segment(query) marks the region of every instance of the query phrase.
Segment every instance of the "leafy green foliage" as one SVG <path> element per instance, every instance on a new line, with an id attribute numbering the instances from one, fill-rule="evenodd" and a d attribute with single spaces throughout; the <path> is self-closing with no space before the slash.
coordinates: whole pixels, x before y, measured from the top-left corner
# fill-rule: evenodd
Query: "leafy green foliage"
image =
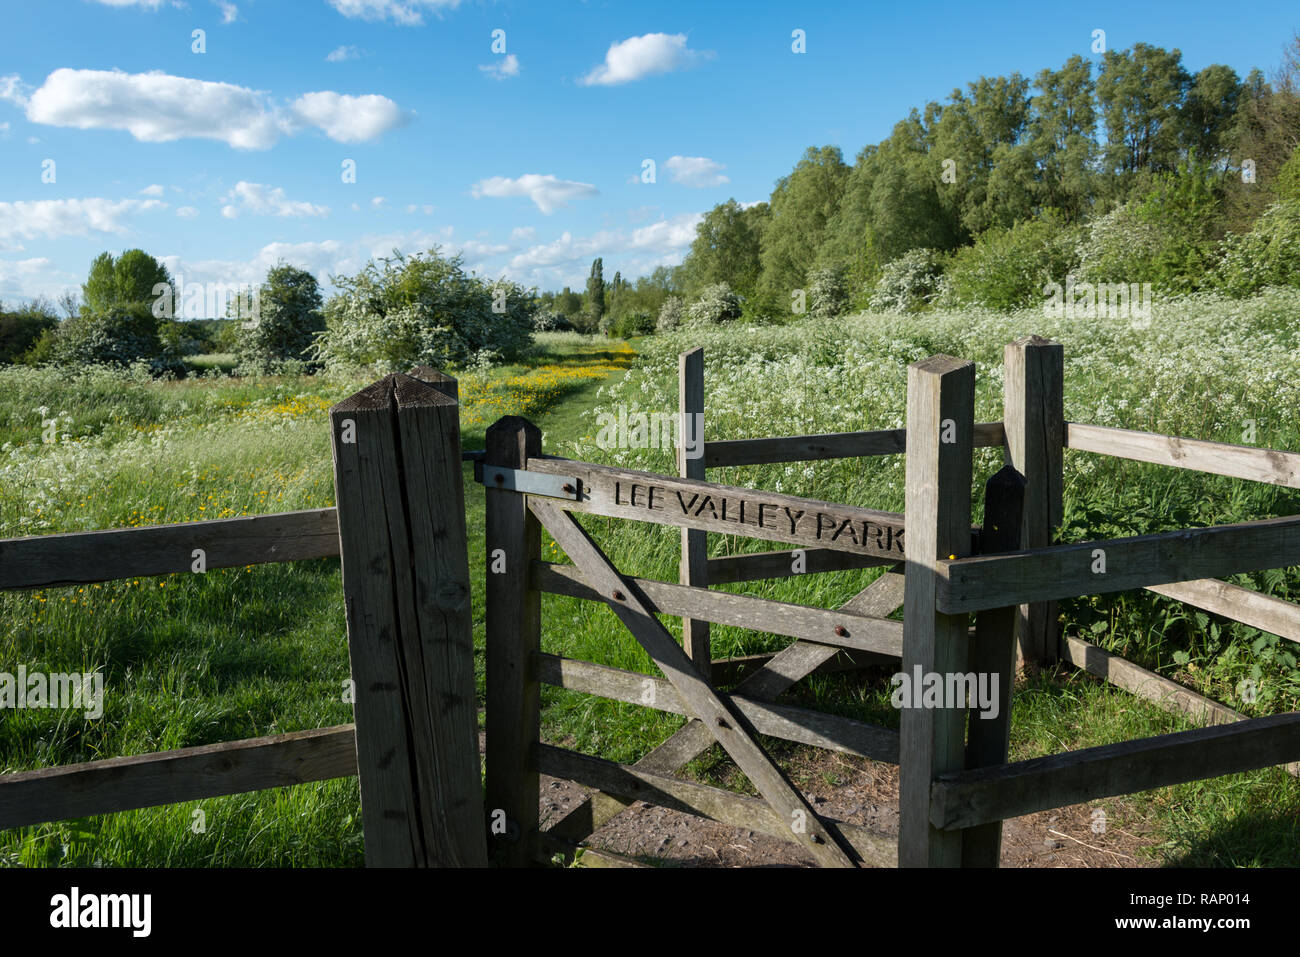
<path id="1" fill-rule="evenodd" d="M 738 319 L 742 314 L 742 307 L 739 298 L 726 283 L 718 283 L 705 288 L 687 310 L 687 316 L 692 323 L 714 324 Z"/>
<path id="2" fill-rule="evenodd" d="M 1021 222 L 1010 229 L 995 227 L 982 234 L 973 245 L 960 249 L 954 256 L 947 272 L 945 300 L 957 304 L 979 305 L 1000 309 L 1020 307 L 1042 301 L 1045 285 L 1053 282 L 1064 284 L 1068 274 L 1075 270 L 1078 232 L 1049 217 Z"/>
<path id="3" fill-rule="evenodd" d="M 166 268 L 150 255 L 139 249 L 129 249 L 115 259 L 110 252 L 103 252 L 92 261 L 88 277 L 82 288 L 83 312 L 104 312 L 117 307 L 130 307 L 146 303 L 152 304 L 162 293 L 157 287 L 171 284 L 172 279 Z"/>
<path id="4" fill-rule="evenodd" d="M 315 277 L 309 272 L 282 262 L 270 269 L 260 289 L 253 318 L 240 323 L 236 350 L 239 360 L 238 371 L 242 374 L 270 374 L 280 371 L 285 363 L 302 363 L 310 361 L 315 338 L 326 329 L 321 309 L 323 300 Z"/>
<path id="5" fill-rule="evenodd" d="M 943 255 L 930 249 L 913 249 L 884 266 L 875 284 L 869 303 L 871 309 L 884 312 L 910 312 L 923 308 L 933 302 L 939 293 L 944 263 Z"/>

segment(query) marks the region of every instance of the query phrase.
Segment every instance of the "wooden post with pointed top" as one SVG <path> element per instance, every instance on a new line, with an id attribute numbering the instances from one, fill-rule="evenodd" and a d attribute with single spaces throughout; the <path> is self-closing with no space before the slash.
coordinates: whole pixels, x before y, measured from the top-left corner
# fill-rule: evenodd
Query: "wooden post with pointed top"
<path id="1" fill-rule="evenodd" d="M 486 866 L 487 861 L 478 752 L 470 591 L 459 426 L 454 380 L 442 376 L 441 387 L 401 374 L 392 374 L 335 405 L 330 411 L 339 533 L 353 690 L 366 862 L 368 866 Z"/>

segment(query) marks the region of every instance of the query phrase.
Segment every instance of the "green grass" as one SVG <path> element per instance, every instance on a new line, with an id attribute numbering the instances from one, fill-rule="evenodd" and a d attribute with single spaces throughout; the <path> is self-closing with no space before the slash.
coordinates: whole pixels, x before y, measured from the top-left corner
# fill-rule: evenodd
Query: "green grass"
<path id="1" fill-rule="evenodd" d="M 1300 450 L 1300 294 L 1276 293 L 1243 303 L 1204 298 L 1158 305 L 1153 329 L 1045 318 L 1039 313 L 932 313 L 914 317 L 872 316 L 788 326 L 693 330 L 640 340 L 635 366 L 625 345 L 567 334 L 543 335 L 538 355 L 511 368 L 460 372 L 464 448 L 482 447 L 486 426 L 504 413 L 526 414 L 542 427 L 546 452 L 660 472 L 674 472 L 671 450 L 601 449 L 595 441 L 598 410 L 673 411 L 676 407 L 676 354 L 691 345 L 704 345 L 710 439 L 902 426 L 906 363 L 938 351 L 978 361 L 977 421 L 1001 418 L 1001 344 L 1034 331 L 1066 343 L 1066 418 L 1238 443 L 1245 419 L 1256 419 L 1259 446 Z M 97 721 L 45 711 L 10 712 L 0 725 L 0 753 L 7 769 L 17 770 L 341 723 L 351 718 L 340 692 L 348 670 L 337 561 L 319 561 L 0 596 L 0 661 L 58 670 L 102 669 L 106 677 L 105 715 Z M 90 373 L 74 380 L 27 369 L 2 369 L 0 378 L 0 537 L 318 507 L 333 504 L 325 408 L 369 382 L 366 376 L 244 380 L 219 375 L 165 384 Z M 358 865 L 362 858 L 356 784 L 352 779 L 0 833 L 2 859 L 28 864 Z M 1144 592 L 1062 602 L 1067 629 L 1255 716 L 1291 710 L 1300 702 L 1296 662 L 1287 643 Z M 1139 814 L 1157 837 L 1156 860 L 1173 866 L 1279 865 L 1300 863 L 1300 782 L 1269 769 L 1123 798 L 1121 815 Z M 1295 491 L 1067 452 L 1065 540 L 1075 541 L 1300 512 Z M 1181 730 L 1188 723 L 1064 666 L 1018 688 L 1011 729 L 1016 759 Z M 634 762 L 683 723 L 680 717 L 548 687 L 543 689 L 543 737 L 619 761 Z M 903 459 L 893 458 L 713 470 L 711 480 L 901 511 Z M 544 651 L 655 675 L 641 648 L 603 604 L 543 596 Z M 677 579 L 678 529 L 586 516 L 580 519 L 625 574 Z M 789 701 L 891 727 L 899 725 L 883 669 L 869 683 L 849 676 L 818 677 L 793 688 Z M 725 586 L 729 590 L 808 605 L 834 608 L 870 582 L 879 570 L 862 570 Z M 465 471 L 480 703 L 483 691 L 483 491 Z M 714 657 L 775 651 L 789 639 L 714 625 Z M 1284 598 L 1300 599 L 1300 574 L 1286 569 L 1236 579 Z M 690 766 L 700 780 L 746 787 L 716 746 Z M 976 521 L 983 480 L 1001 465 L 1000 450 L 979 450 L 975 469 Z M 768 543 L 714 535 L 711 554 L 767 549 Z M 1247 704 L 1236 691 L 1243 677 L 1257 681 L 1259 697 Z M 195 833 L 193 811 L 202 808 L 207 828 Z M 543 558 L 565 560 L 547 539 Z"/>

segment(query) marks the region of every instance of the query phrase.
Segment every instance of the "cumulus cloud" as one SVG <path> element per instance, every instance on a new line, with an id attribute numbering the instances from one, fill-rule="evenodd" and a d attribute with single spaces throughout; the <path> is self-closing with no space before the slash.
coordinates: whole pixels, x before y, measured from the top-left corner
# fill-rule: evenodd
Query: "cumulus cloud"
<path id="1" fill-rule="evenodd" d="M 33 239 L 55 239 L 68 236 L 82 236 L 94 233 L 124 233 L 128 231 L 128 220 L 136 213 L 158 211 L 167 208 L 167 204 L 155 199 L 140 200 L 134 199 L 112 200 L 101 198 L 0 202 L 0 248 L 23 248 L 19 241 Z"/>
<path id="2" fill-rule="evenodd" d="M 579 260 L 586 260 L 596 255 L 607 256 L 630 252 L 646 252 L 669 256 L 676 255 L 688 248 L 695 237 L 696 227 L 703 218 L 702 214 L 693 213 L 660 220 L 629 232 L 622 230 L 603 230 L 587 237 L 575 237 L 567 230 L 553 242 L 537 244 L 514 256 L 509 263 L 510 269 L 535 272 L 540 269 Z"/>
<path id="3" fill-rule="evenodd" d="M 688 187 L 699 188 L 715 187 L 730 182 L 729 178 L 721 173 L 725 165 L 705 157 L 688 157 L 674 155 L 664 162 L 664 167 L 669 173 L 673 181 Z"/>
<path id="4" fill-rule="evenodd" d="M 604 63 L 598 65 L 579 81 L 582 85 L 617 85 L 637 80 L 650 75 L 686 69 L 714 55 L 712 51 L 696 51 L 688 48 L 686 34 L 653 33 L 634 37 L 612 44 L 606 54 Z"/>
<path id="5" fill-rule="evenodd" d="M 18 75 L 0 76 L 0 100 L 9 102 L 25 110 L 29 101 L 29 88 L 22 83 Z"/>
<path id="6" fill-rule="evenodd" d="M 236 21 L 238 17 L 238 7 L 233 3 L 222 0 L 214 0 L 221 11 L 222 15 L 222 23 L 227 25 Z"/>
<path id="7" fill-rule="evenodd" d="M 237 218 L 241 212 L 290 218 L 326 216 L 329 208 L 308 202 L 289 200 L 282 188 L 244 181 L 239 181 L 223 199 L 222 215 L 226 218 Z"/>
<path id="8" fill-rule="evenodd" d="M 282 136 L 296 132 L 304 126 L 315 126 L 337 142 L 353 143 L 375 138 L 410 118 L 390 98 L 376 95 L 351 96 L 328 91 L 306 93 L 281 110 L 264 93 L 235 85 L 175 76 L 156 71 L 141 74 L 64 68 L 54 71 L 26 102 L 27 118 L 32 122 L 83 129 L 118 129 L 130 132 L 138 141 L 167 142 L 189 137 L 220 140 L 237 149 L 258 150 L 271 148 Z M 19 103 L 24 92 L 14 76 L 0 81 L 0 95 Z"/>
<path id="9" fill-rule="evenodd" d="M 176 209 L 176 214 L 179 218 L 186 219 L 192 219 L 199 216 L 199 211 L 197 208 L 190 206 L 183 206 Z"/>
<path id="10" fill-rule="evenodd" d="M 342 45 L 330 52 L 324 59 L 328 62 L 341 62 L 359 58 L 361 54 L 357 47 L 349 45 Z"/>
<path id="11" fill-rule="evenodd" d="M 328 0 L 331 6 L 346 17 L 375 21 L 392 20 L 399 25 L 418 25 L 423 23 L 423 11 L 428 10 L 440 16 L 443 9 L 453 9 L 459 5 L 460 0 Z"/>
<path id="12" fill-rule="evenodd" d="M 486 197 L 500 198 L 524 196 L 532 200 L 541 212 L 548 215 L 557 209 L 565 207 L 571 200 L 597 196 L 599 192 L 594 185 L 559 179 L 553 175 L 526 174 L 515 179 L 500 177 L 491 177 L 480 181 L 472 186 L 472 195 L 476 198 Z"/>
<path id="13" fill-rule="evenodd" d="M 518 58 L 515 54 L 507 54 L 504 58 L 494 63 L 479 65 L 480 70 L 499 80 L 503 80 L 518 75 L 520 70 Z"/>
<path id="14" fill-rule="evenodd" d="M 164 193 L 164 187 L 159 184 L 152 184 L 138 191 L 143 195 L 153 197 L 161 197 Z"/>
<path id="15" fill-rule="evenodd" d="M 374 139 L 386 132 L 406 123 L 411 116 L 399 108 L 395 102 L 384 96 L 374 94 L 355 96 L 328 91 L 305 93 L 290 104 L 296 115 L 311 125 L 319 127 L 334 141 L 346 143 L 357 143 Z"/>

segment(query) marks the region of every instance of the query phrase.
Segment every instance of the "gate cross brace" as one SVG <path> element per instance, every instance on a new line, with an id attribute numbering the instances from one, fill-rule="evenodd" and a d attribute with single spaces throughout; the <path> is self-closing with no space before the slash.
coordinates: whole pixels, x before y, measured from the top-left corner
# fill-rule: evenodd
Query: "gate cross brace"
<path id="1" fill-rule="evenodd" d="M 803 846 L 823 866 L 856 867 L 851 848 L 837 831 L 824 822 L 757 742 L 752 728 L 718 696 L 666 629 L 647 608 L 635 584 L 624 578 L 577 521 L 557 504 L 530 498 L 527 506 L 598 591 L 682 697 L 685 703 L 747 776 L 770 806 L 791 826 L 791 838 Z"/>

